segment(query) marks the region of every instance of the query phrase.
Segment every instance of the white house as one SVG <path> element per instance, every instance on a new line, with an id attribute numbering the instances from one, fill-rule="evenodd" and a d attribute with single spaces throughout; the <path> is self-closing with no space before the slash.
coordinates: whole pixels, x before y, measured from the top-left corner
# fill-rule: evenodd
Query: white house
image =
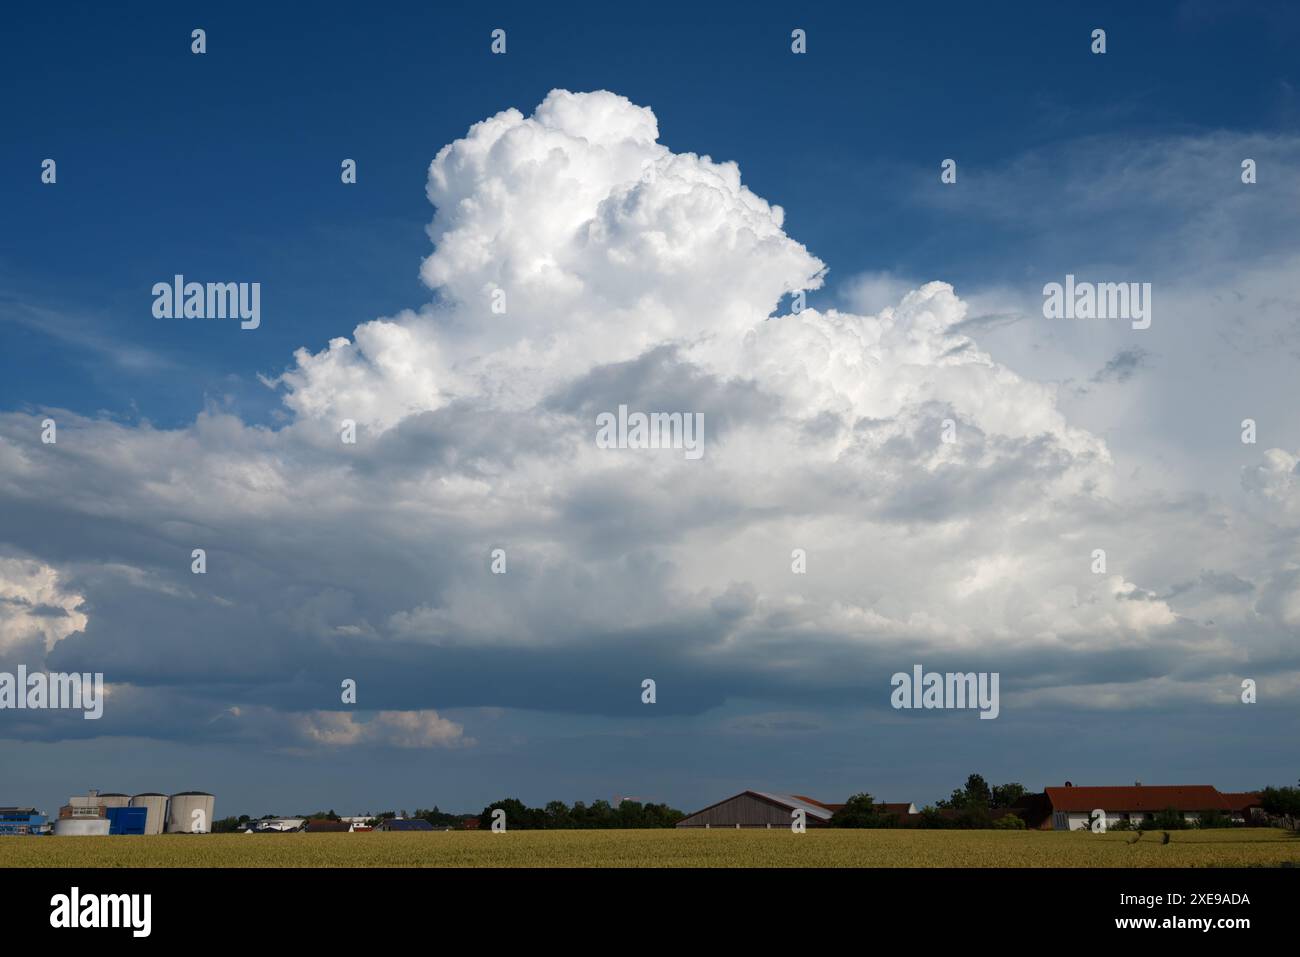
<path id="1" fill-rule="evenodd" d="M 306 823 L 306 819 L 288 818 L 280 818 L 278 819 L 265 819 L 248 822 L 247 829 L 251 831 L 266 831 L 287 832 L 300 830 Z"/>
<path id="2" fill-rule="evenodd" d="M 1169 809 L 1179 812 L 1187 822 L 1196 822 L 1206 811 L 1216 811 L 1240 821 L 1243 809 L 1211 785 L 1158 786 L 1076 787 L 1067 782 L 1064 787 L 1046 787 L 1046 795 L 1051 807 L 1048 827 L 1055 830 L 1078 830 L 1088 828 L 1092 819 L 1100 813 L 1104 815 L 1108 829 L 1123 821 L 1141 822 Z"/>

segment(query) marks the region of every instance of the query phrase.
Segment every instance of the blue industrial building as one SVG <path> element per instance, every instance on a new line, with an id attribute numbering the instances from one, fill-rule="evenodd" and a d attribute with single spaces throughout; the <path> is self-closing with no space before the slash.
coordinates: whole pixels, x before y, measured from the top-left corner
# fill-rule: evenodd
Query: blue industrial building
<path id="1" fill-rule="evenodd" d="M 105 807 L 105 813 L 110 823 L 109 835 L 142 835 L 146 834 L 147 807 Z"/>
<path id="2" fill-rule="evenodd" d="M 34 808 L 10 807 L 0 807 L 0 836 L 9 835 L 28 835 L 44 833 L 47 828 L 47 818 L 45 814 L 39 812 Z"/>

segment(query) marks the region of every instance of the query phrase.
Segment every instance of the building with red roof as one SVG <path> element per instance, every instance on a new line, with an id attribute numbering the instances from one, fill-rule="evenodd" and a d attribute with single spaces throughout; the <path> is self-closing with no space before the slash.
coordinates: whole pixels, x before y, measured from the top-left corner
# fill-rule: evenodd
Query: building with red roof
<path id="1" fill-rule="evenodd" d="M 1107 828 L 1124 821 L 1141 823 L 1168 809 L 1179 813 L 1189 822 L 1194 822 L 1207 812 L 1218 812 L 1239 821 L 1246 820 L 1248 806 L 1258 805 L 1258 795 L 1241 793 L 1224 794 L 1211 785 L 1188 785 L 1074 786 L 1068 782 L 1064 786 L 1045 788 L 1045 794 L 1051 810 L 1041 826 L 1047 829 L 1062 830 L 1077 830 L 1089 827 L 1089 822 L 1099 814 L 1104 814 Z"/>

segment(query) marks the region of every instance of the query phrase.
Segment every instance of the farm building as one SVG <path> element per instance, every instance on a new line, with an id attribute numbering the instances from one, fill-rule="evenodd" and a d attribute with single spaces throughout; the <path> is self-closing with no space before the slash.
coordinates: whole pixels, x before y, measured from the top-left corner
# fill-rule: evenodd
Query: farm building
<path id="1" fill-rule="evenodd" d="M 1262 814 L 1261 796 L 1254 792 L 1220 792 L 1229 806 L 1229 812 L 1234 821 L 1245 823 Z"/>
<path id="2" fill-rule="evenodd" d="M 327 819 L 312 819 L 307 822 L 304 830 L 308 833 L 343 833 L 348 832 L 352 829 L 352 825 L 348 822 L 344 821 L 335 821 Z"/>
<path id="3" fill-rule="evenodd" d="M 834 812 L 842 808 L 844 804 L 828 804 L 805 796 L 748 790 L 691 814 L 676 824 L 678 828 L 789 828 L 793 822 L 795 810 L 803 810 L 806 827 L 827 826 Z M 912 803 L 877 803 L 878 808 L 904 819 L 918 812 Z"/>
<path id="4" fill-rule="evenodd" d="M 1207 785 L 1175 786 L 1148 786 L 1140 785 L 1113 787 L 1073 786 L 1068 783 L 1063 787 L 1050 787 L 1044 790 L 1051 812 L 1041 826 L 1046 829 L 1063 830 L 1078 830 L 1087 828 L 1092 817 L 1099 811 L 1104 812 L 1108 828 L 1123 821 L 1141 822 L 1168 809 L 1176 810 L 1189 822 L 1195 822 L 1204 812 L 1215 811 L 1243 821 L 1252 799 L 1257 805 L 1258 795 L 1234 794 L 1230 797 Z"/>
<path id="5" fill-rule="evenodd" d="M 703 809 L 683 819 L 675 825 L 680 828 L 790 828 L 797 810 L 804 811 L 805 824 L 808 828 L 827 826 L 834 811 L 826 806 L 798 796 L 747 790 Z"/>
<path id="6" fill-rule="evenodd" d="M 248 822 L 242 829 L 248 831 L 259 833 L 277 833 L 294 832 L 303 830 L 307 822 L 305 818 L 265 818 Z"/>

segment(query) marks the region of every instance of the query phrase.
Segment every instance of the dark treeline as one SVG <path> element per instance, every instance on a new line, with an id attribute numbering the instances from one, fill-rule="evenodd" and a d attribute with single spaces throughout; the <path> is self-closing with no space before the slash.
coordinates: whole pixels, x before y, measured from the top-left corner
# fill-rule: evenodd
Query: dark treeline
<path id="1" fill-rule="evenodd" d="M 376 825 L 384 820 L 396 818 L 425 820 L 435 827 L 463 828 L 467 819 L 478 821 L 481 828 L 490 829 L 492 822 L 492 810 L 499 808 L 506 812 L 506 827 L 511 830 L 625 828 L 671 828 L 685 816 L 683 812 L 663 804 L 624 800 L 616 807 L 606 800 L 596 800 L 589 805 L 579 801 L 570 806 L 561 801 L 552 801 L 543 808 L 530 808 L 517 799 L 509 798 L 489 805 L 480 814 L 443 812 L 437 805 L 430 809 L 417 808 L 413 815 L 404 809 L 383 811 L 370 817 L 369 823 Z M 271 819 L 278 815 L 266 815 L 256 820 L 246 815 L 214 821 L 213 832 L 234 832 L 249 821 Z M 339 820 L 340 816 L 332 809 L 293 816 L 309 820 Z"/>
<path id="2" fill-rule="evenodd" d="M 1294 787 L 1271 787 L 1266 787 L 1260 792 L 1261 798 L 1261 804 L 1264 811 L 1271 815 L 1295 819 L 1300 819 L 1300 786 Z"/>
<path id="3" fill-rule="evenodd" d="M 504 809 L 506 825 L 509 830 L 550 829 L 630 828 L 671 828 L 684 817 L 684 813 L 665 804 L 643 803 L 632 800 L 624 800 L 616 807 L 604 800 L 597 800 L 588 805 L 580 801 L 570 807 L 561 801 L 552 801 L 543 808 L 530 808 L 514 797 L 488 804 L 479 816 L 480 826 L 485 829 L 492 827 L 494 809 Z"/>
<path id="4" fill-rule="evenodd" d="M 950 796 L 922 809 L 918 815 L 905 817 L 891 813 L 876 803 L 870 794 L 862 793 L 851 796 L 843 807 L 833 814 L 830 824 L 835 827 L 864 828 L 917 827 L 922 828 L 1000 828 L 1017 829 L 1025 827 L 1024 820 L 1012 810 L 1031 794 L 1023 785 L 1016 783 L 989 786 L 980 774 L 971 774 L 963 788 L 955 789 Z"/>

